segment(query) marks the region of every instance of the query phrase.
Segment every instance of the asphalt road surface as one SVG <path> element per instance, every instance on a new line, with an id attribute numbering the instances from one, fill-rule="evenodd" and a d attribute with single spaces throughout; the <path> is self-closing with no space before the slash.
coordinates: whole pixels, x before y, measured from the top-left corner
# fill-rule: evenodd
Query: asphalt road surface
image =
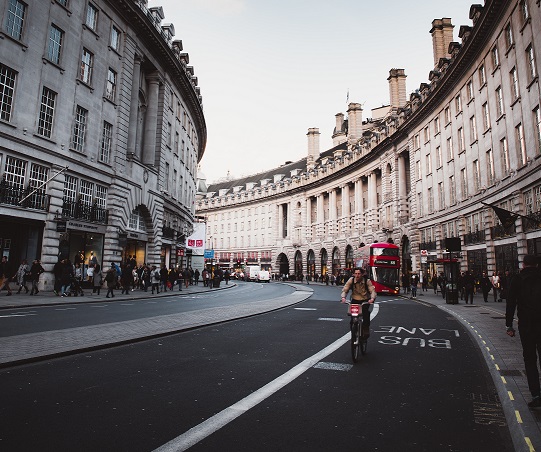
<path id="1" fill-rule="evenodd" d="M 490 376 L 477 346 L 456 320 L 437 308 L 397 298 L 380 298 L 372 324 L 368 353 L 354 366 L 351 361 L 345 305 L 338 303 L 338 288 L 316 286 L 313 297 L 304 302 L 279 311 L 124 346 L 0 370 L 0 382 L 3 394 L 0 409 L 0 445 L 3 450 L 110 451 L 192 450 L 197 451 L 309 451 L 348 450 L 409 451 L 513 451 L 505 420 Z"/>

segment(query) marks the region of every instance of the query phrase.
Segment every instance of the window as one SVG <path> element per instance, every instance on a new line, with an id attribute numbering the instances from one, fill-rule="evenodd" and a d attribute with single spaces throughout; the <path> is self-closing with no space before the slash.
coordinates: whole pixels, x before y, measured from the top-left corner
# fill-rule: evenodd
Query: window
<path id="1" fill-rule="evenodd" d="M 538 105 L 533 111 L 534 126 L 536 142 L 537 147 L 536 154 L 537 154 L 541 153 L 541 115 L 540 108 Z"/>
<path id="2" fill-rule="evenodd" d="M 68 0 L 56 0 L 57 2 L 58 3 L 65 7 L 68 7 Z"/>
<path id="3" fill-rule="evenodd" d="M 103 127 L 101 145 L 100 155 L 99 159 L 101 162 L 108 163 L 110 158 L 110 154 L 112 149 L 112 140 L 113 128 L 112 124 L 105 121 L 103 123 Z"/>
<path id="4" fill-rule="evenodd" d="M 77 193 L 77 185 L 78 180 L 74 177 L 66 174 L 64 183 L 63 196 L 65 202 L 73 203 L 73 208 L 75 207 L 74 202 L 75 204 Z"/>
<path id="5" fill-rule="evenodd" d="M 431 187 L 427 189 L 428 201 L 428 213 L 433 213 L 434 211 L 434 202 L 433 191 Z"/>
<path id="6" fill-rule="evenodd" d="M 426 157 L 426 174 L 428 175 L 432 173 L 432 169 L 431 158 L 430 154 L 427 154 Z"/>
<path id="7" fill-rule="evenodd" d="M 173 148 L 175 153 L 178 153 L 179 149 L 179 133 L 175 131 L 175 137 L 174 146 Z"/>
<path id="8" fill-rule="evenodd" d="M 494 46 L 491 51 L 492 62 L 493 66 L 493 70 L 495 70 L 499 67 L 500 63 L 499 58 L 499 54 L 497 46 Z"/>
<path id="9" fill-rule="evenodd" d="M 83 48 L 81 60 L 80 75 L 80 79 L 85 83 L 89 85 L 91 84 L 92 71 L 93 65 L 93 54 L 85 48 Z"/>
<path id="10" fill-rule="evenodd" d="M 169 183 L 170 171 L 170 167 L 169 163 L 166 162 L 165 165 L 164 184 L 164 188 L 166 192 L 169 192 Z M 222 229 L 223 227 L 223 222 L 222 224 Z"/>
<path id="11" fill-rule="evenodd" d="M 487 183 L 489 186 L 494 184 L 495 180 L 494 159 L 492 150 L 488 150 L 486 153 L 487 175 Z"/>
<path id="12" fill-rule="evenodd" d="M 414 149 L 419 149 L 420 147 L 420 139 L 419 134 L 416 134 L 414 137 Z"/>
<path id="13" fill-rule="evenodd" d="M 40 110 L 38 122 L 38 134 L 45 137 L 50 138 L 52 133 L 54 114 L 55 105 L 57 93 L 54 92 L 47 87 L 43 87 L 41 99 Z"/>
<path id="14" fill-rule="evenodd" d="M 84 148 L 85 135 L 87 122 L 88 111 L 80 106 L 77 106 L 73 131 L 72 137 L 71 148 L 79 152 L 83 152 Z"/>
<path id="15" fill-rule="evenodd" d="M 434 126 L 435 134 L 441 133 L 440 132 L 440 121 L 438 115 L 434 120 Z"/>
<path id="16" fill-rule="evenodd" d="M 4 175 L 5 180 L 13 189 L 20 190 L 24 189 L 25 180 L 26 172 L 26 167 L 27 161 L 8 156 L 6 160 Z"/>
<path id="17" fill-rule="evenodd" d="M 459 128 L 457 132 L 458 134 L 459 154 L 465 151 L 465 140 L 464 135 L 463 128 Z"/>
<path id="18" fill-rule="evenodd" d="M 103 209 L 107 208 L 106 207 L 107 191 L 107 187 L 97 184 L 96 187 L 96 191 L 94 201 L 97 207 Z"/>
<path id="19" fill-rule="evenodd" d="M 527 48 L 526 50 L 528 66 L 529 72 L 528 70 L 529 82 L 531 82 L 536 78 L 537 74 L 535 59 L 535 57 L 532 45 L 530 44 Z"/>
<path id="20" fill-rule="evenodd" d="M 512 30 L 511 23 L 508 23 L 506 27 L 505 28 L 505 42 L 508 50 L 509 50 L 514 43 L 513 31 Z"/>
<path id="21" fill-rule="evenodd" d="M 470 139 L 471 143 L 475 142 L 477 139 L 477 132 L 476 125 L 475 116 L 472 116 L 470 119 Z"/>
<path id="22" fill-rule="evenodd" d="M 454 153 L 453 146 L 452 137 L 448 137 L 450 138 L 447 138 L 447 157 L 448 161 L 450 161 L 454 159 Z"/>
<path id="23" fill-rule="evenodd" d="M 503 95 L 501 86 L 499 86 L 496 90 L 495 92 L 496 96 L 496 106 L 497 116 L 498 118 L 504 114 Z"/>
<path id="24" fill-rule="evenodd" d="M 507 139 L 504 137 L 500 142 L 501 155 L 503 172 L 506 176 L 509 171 L 510 167 L 509 154 Z"/>
<path id="25" fill-rule="evenodd" d="M 166 133 L 166 143 L 168 147 L 171 147 L 172 141 L 172 125 L 169 121 L 167 124 Z"/>
<path id="26" fill-rule="evenodd" d="M 89 3 L 88 5 L 85 23 L 86 26 L 95 31 L 97 30 L 98 10 L 93 4 Z"/>
<path id="27" fill-rule="evenodd" d="M 473 82 L 470 80 L 467 84 L 467 97 L 469 103 L 472 99 L 473 101 L 474 95 Z"/>
<path id="28" fill-rule="evenodd" d="M 6 121 L 10 121 L 12 112 L 14 96 L 14 89 L 17 73 L 9 67 L 0 64 L 0 119 Z"/>
<path id="29" fill-rule="evenodd" d="M 436 156 L 437 168 L 441 168 L 443 165 L 443 161 L 442 157 L 441 146 L 437 146 L 436 149 Z"/>
<path id="30" fill-rule="evenodd" d="M 56 64 L 60 64 L 60 57 L 63 39 L 64 34 L 62 30 L 54 25 L 50 25 L 49 36 L 47 55 L 47 59 L 52 62 Z"/>
<path id="31" fill-rule="evenodd" d="M 31 197 L 31 205 L 35 207 L 43 205 L 44 198 L 45 192 L 45 187 L 44 182 L 47 182 L 49 172 L 48 168 L 41 165 L 36 164 L 32 164 L 30 173 L 29 182 L 29 187 L 32 189 L 38 189 Z"/>
<path id="32" fill-rule="evenodd" d="M 527 0 L 521 0 L 520 3 L 520 7 L 522 18 L 524 23 L 528 21 L 530 17 L 529 9 L 528 7 Z"/>
<path id="33" fill-rule="evenodd" d="M 461 98 L 460 93 L 455 99 L 455 105 L 457 114 L 461 112 L 462 110 Z"/>
<path id="34" fill-rule="evenodd" d="M 439 182 L 441 183 L 438 183 L 438 195 L 439 209 L 441 210 L 445 208 L 445 198 L 443 182 Z"/>
<path id="35" fill-rule="evenodd" d="M 460 170 L 461 180 L 462 199 L 466 199 L 468 196 L 467 174 L 465 168 L 464 168 Z"/>
<path id="36" fill-rule="evenodd" d="M 418 199 L 419 215 L 421 218 L 424 214 L 423 209 L 423 205 L 424 205 L 422 193 L 418 193 Z"/>
<path id="37" fill-rule="evenodd" d="M 521 165 L 525 165 L 527 162 L 526 147 L 525 142 L 523 125 L 521 123 L 516 126 L 516 134 L 517 144 L 518 158 Z"/>
<path id="38" fill-rule="evenodd" d="M 488 103 L 485 102 L 482 106 L 483 120 L 483 129 L 485 132 L 489 130 L 491 126 L 490 123 L 490 117 L 489 112 Z"/>
<path id="39" fill-rule="evenodd" d="M 8 35 L 17 40 L 21 40 L 24 24 L 26 8 L 25 4 L 17 0 L 9 0 L 9 4 L 6 17 L 5 26 L 6 31 Z"/>
<path id="40" fill-rule="evenodd" d="M 85 180 L 81 180 L 80 185 L 79 198 L 82 203 L 86 205 L 92 205 L 93 200 L 94 184 L 91 182 Z"/>
<path id="41" fill-rule="evenodd" d="M 134 230 L 145 231 L 146 231 L 145 219 L 141 213 L 137 208 L 136 210 L 135 210 L 131 213 L 129 221 L 129 228 Z"/>
<path id="42" fill-rule="evenodd" d="M 519 92 L 518 75 L 516 68 L 514 66 L 510 72 L 511 89 L 512 97 L 513 101 L 517 100 L 519 96 Z"/>
<path id="43" fill-rule="evenodd" d="M 110 43 L 111 48 L 117 51 L 119 51 L 120 47 L 120 35 L 121 37 L 120 31 L 117 27 L 113 25 L 111 30 Z"/>
<path id="44" fill-rule="evenodd" d="M 451 121 L 451 117 L 450 108 L 448 107 L 446 107 L 444 111 L 445 123 L 445 124 L 449 124 Z"/>
<path id="45" fill-rule="evenodd" d="M 486 77 L 485 66 L 483 65 L 481 65 L 478 72 L 479 72 L 479 77 L 480 85 L 481 87 L 486 84 Z"/>
<path id="46" fill-rule="evenodd" d="M 449 179 L 449 196 L 450 204 L 453 205 L 456 203 L 456 185 L 454 176 L 450 176 Z"/>
<path id="47" fill-rule="evenodd" d="M 117 74 L 113 69 L 109 68 L 108 71 L 106 87 L 106 98 L 114 102 L 116 94 L 117 78 Z"/>
<path id="48" fill-rule="evenodd" d="M 425 143 L 429 141 L 430 139 L 429 128 L 428 126 L 424 128 L 424 139 Z"/>
<path id="49" fill-rule="evenodd" d="M 480 189 L 480 171 L 479 162 L 478 160 L 474 160 L 472 165 L 473 175 L 474 192 L 478 192 Z"/>
<path id="50" fill-rule="evenodd" d="M 418 180 L 420 180 L 422 178 L 421 161 L 419 160 L 420 161 L 416 161 L 416 175 Z"/>

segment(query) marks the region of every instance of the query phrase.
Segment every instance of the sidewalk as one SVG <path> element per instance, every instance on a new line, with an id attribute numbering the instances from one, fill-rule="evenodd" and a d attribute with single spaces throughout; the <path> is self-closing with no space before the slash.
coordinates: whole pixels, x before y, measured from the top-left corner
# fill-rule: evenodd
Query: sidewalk
<path id="1" fill-rule="evenodd" d="M 522 451 L 541 451 L 541 409 L 531 409 L 526 405 L 531 399 L 531 395 L 528 389 L 522 354 L 522 348 L 519 336 L 512 338 L 506 335 L 505 318 L 506 302 L 495 303 L 490 293 L 488 303 L 483 302 L 482 294 L 475 294 L 473 304 L 466 304 L 461 300 L 455 305 L 447 304 L 440 294 L 436 295 L 431 288 L 428 292 L 418 292 L 416 301 L 430 304 L 451 314 L 466 327 L 476 341 L 487 363 L 488 367 L 496 386 L 498 393 L 516 449 Z M 516 330 L 516 320 L 514 324 Z"/>

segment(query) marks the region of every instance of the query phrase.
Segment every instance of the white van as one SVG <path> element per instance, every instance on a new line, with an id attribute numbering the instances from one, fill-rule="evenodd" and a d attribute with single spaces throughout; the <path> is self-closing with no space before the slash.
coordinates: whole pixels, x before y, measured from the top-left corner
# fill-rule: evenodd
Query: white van
<path id="1" fill-rule="evenodd" d="M 261 270 L 258 272 L 257 281 L 260 282 L 270 282 L 270 272 L 265 270 Z"/>

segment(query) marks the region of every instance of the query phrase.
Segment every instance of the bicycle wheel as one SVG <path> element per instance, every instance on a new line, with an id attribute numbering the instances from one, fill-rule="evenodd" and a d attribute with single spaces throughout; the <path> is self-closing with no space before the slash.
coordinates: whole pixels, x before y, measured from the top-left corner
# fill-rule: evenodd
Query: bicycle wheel
<path id="1" fill-rule="evenodd" d="M 351 340 L 351 349 L 353 363 L 358 361 L 361 343 L 360 334 L 360 326 L 357 322 L 353 322 L 351 326 L 351 333 L 352 331 Z"/>

